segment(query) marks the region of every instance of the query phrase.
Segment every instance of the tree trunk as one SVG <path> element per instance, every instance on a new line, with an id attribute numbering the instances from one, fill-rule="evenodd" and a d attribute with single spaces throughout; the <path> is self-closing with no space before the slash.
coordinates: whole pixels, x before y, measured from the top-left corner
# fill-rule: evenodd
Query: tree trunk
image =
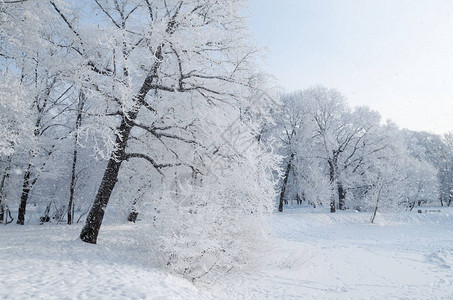
<path id="1" fill-rule="evenodd" d="M 49 202 L 49 204 L 47 206 L 43 217 L 40 218 L 41 225 L 45 223 L 50 221 L 50 215 L 49 217 L 52 202 Z"/>
<path id="2" fill-rule="evenodd" d="M 375 218 L 377 213 L 380 197 L 383 186 L 383 184 L 381 184 L 379 188 L 376 200 L 376 202 L 373 214 L 370 221 L 372 222 L 370 223 L 374 223 Z"/>
<path id="3" fill-rule="evenodd" d="M 18 213 L 17 224 L 22 225 L 26 224 L 25 223 L 26 206 L 31 188 L 30 182 L 31 170 L 31 163 L 29 163 L 27 168 L 24 174 L 23 180 L 23 184 L 21 198 Z"/>
<path id="4" fill-rule="evenodd" d="M 5 210 L 3 204 L 1 203 L 2 201 L 2 196 L 0 193 L 0 224 L 2 224 L 3 223 Z"/>
<path id="5" fill-rule="evenodd" d="M 75 189 L 76 179 L 76 174 L 77 154 L 77 132 L 76 135 L 73 152 L 73 158 L 71 176 L 70 191 L 68 207 L 67 222 L 68 225 L 71 225 L 73 223 L 74 213 L 74 201 L 73 203 Z"/>
<path id="6" fill-rule="evenodd" d="M 330 211 L 331 213 L 335 213 L 336 212 L 335 203 L 335 195 L 332 194 L 331 196 Z"/>
<path id="7" fill-rule="evenodd" d="M 76 121 L 75 128 L 75 135 L 73 153 L 73 158 L 71 174 L 70 193 L 68 208 L 67 223 L 69 225 L 73 223 L 74 215 L 74 194 L 76 182 L 76 177 L 77 155 L 78 135 L 78 131 L 81 125 L 82 119 L 82 112 L 85 101 L 85 97 L 83 93 L 84 92 L 80 92 L 78 105 Z"/>
<path id="8" fill-rule="evenodd" d="M 119 129 L 120 134 L 116 138 L 117 149 L 112 153 L 104 174 L 99 188 L 92 207 L 87 217 L 85 225 L 81 232 L 80 237 L 82 241 L 93 244 L 96 244 L 98 235 L 109 200 L 118 178 L 120 167 L 125 158 L 125 152 L 132 126 L 125 117 L 123 119 Z M 128 118 L 132 121 L 137 117 L 138 111 L 130 113 Z"/>
<path id="9" fill-rule="evenodd" d="M 341 210 L 345 210 L 346 209 L 345 202 L 346 193 L 341 183 L 339 183 L 337 184 L 338 188 L 339 205 L 339 209 Z"/>
<path id="10" fill-rule="evenodd" d="M 106 169 L 100 186 L 92 207 L 89 213 L 84 227 L 80 235 L 81 240 L 88 243 L 96 244 L 100 228 L 103 220 L 104 214 L 112 192 L 117 181 L 119 170 L 123 159 L 117 159 L 114 154 L 112 154 Z"/>
<path id="11" fill-rule="evenodd" d="M 335 213 L 336 210 L 335 203 L 334 183 L 335 179 L 335 169 L 333 161 L 330 159 L 328 159 L 329 171 L 329 175 L 331 190 L 331 194 L 330 211 L 331 213 Z"/>
<path id="12" fill-rule="evenodd" d="M 0 224 L 3 223 L 5 216 L 5 203 L 3 203 L 4 193 L 4 188 L 6 180 L 8 179 L 10 174 L 9 173 L 11 166 L 11 157 L 8 157 L 7 162 L 8 163 L 7 167 L 6 167 L 0 183 Z M 5 220 L 5 224 L 7 224 L 7 220 Z"/>
<path id="13" fill-rule="evenodd" d="M 297 193 L 296 196 L 296 201 L 297 205 L 301 205 L 302 203 L 302 199 L 299 195 L 299 193 Z"/>
<path id="14" fill-rule="evenodd" d="M 288 179 L 290 173 L 293 157 L 294 159 L 294 154 L 291 154 L 290 160 L 289 161 L 284 175 L 283 182 L 281 189 L 278 211 L 281 212 L 283 211 L 283 205 L 285 193 L 287 185 Z"/>

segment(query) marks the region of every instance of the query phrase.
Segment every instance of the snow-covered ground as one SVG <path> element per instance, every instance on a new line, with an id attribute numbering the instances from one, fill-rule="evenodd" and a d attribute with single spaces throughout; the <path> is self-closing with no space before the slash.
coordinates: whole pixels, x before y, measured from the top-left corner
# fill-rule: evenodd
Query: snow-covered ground
<path id="1" fill-rule="evenodd" d="M 274 231 L 269 241 L 270 249 L 259 254 L 253 266 L 233 270 L 211 282 L 199 282 L 194 285 L 187 281 L 154 268 L 147 252 L 143 251 L 134 240 L 131 233 L 136 225 L 109 225 L 103 226 L 98 245 L 88 245 L 76 239 L 81 226 L 51 225 L 31 225 L 22 227 L 12 224 L 0 227 L 0 298 L 7 299 L 243 299 L 453 299 L 453 209 L 444 208 L 441 212 L 388 214 L 379 214 L 374 224 L 369 224 L 369 214 L 350 212 L 329 213 L 325 211 L 305 209 L 288 210 L 282 214 L 275 214 L 272 219 Z"/>
<path id="2" fill-rule="evenodd" d="M 162 299 L 189 299 L 203 297 L 202 293 L 188 281 L 155 269 L 145 260 L 146 256 L 134 249 L 136 244 L 130 237 L 130 226 L 104 226 L 98 245 L 90 245 L 82 242 L 76 238 L 81 228 L 80 226 L 52 225 L 31 225 L 23 227 L 11 225 L 0 227 L 0 299 L 147 299 L 151 298 Z"/>
<path id="3" fill-rule="evenodd" d="M 366 213 L 344 212 L 333 214 L 295 210 L 274 216 L 275 242 L 274 251 L 262 260 L 265 267 L 243 272 L 238 271 L 218 284 L 215 290 L 222 298 L 230 298 L 342 299 L 453 299 L 453 210 L 449 209 L 438 213 L 411 213 L 378 215 L 374 224 L 369 224 L 370 214 Z"/>

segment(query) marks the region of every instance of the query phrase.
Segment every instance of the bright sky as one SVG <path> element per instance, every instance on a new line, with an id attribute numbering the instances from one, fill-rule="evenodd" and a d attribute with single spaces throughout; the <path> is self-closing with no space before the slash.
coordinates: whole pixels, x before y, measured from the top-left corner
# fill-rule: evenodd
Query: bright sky
<path id="1" fill-rule="evenodd" d="M 422 130 L 434 133 L 445 133 L 453 130 L 453 1 L 447 0 L 250 0 L 250 26 L 258 45 L 267 49 L 264 69 L 275 76 L 282 87 L 289 91 L 306 88 L 315 84 L 320 84 L 340 90 L 347 98 L 350 105 L 366 105 L 380 112 L 385 119 L 389 118 L 402 127 L 414 130 Z"/>

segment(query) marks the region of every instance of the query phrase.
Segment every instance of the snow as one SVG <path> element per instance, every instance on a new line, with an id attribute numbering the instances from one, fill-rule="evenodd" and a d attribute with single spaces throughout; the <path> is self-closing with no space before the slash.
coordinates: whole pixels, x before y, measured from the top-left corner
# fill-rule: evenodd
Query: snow
<path id="1" fill-rule="evenodd" d="M 305 299 L 453 299 L 453 208 L 444 208 L 439 211 L 418 213 L 414 211 L 395 214 L 378 214 L 374 225 L 369 223 L 370 214 L 349 211 L 332 214 L 322 209 L 289 209 L 281 214 L 276 212 L 272 218 L 273 232 L 262 253 L 257 253 L 256 261 L 241 269 L 235 269 L 210 281 L 192 283 L 154 267 L 149 256 L 132 237 L 136 225 L 107 225 L 102 227 L 98 245 L 88 245 L 76 239 L 81 226 L 51 225 L 37 225 L 19 226 L 11 224 L 0 228 L 0 299 L 34 298 L 63 299 L 131 298 L 137 299 Z"/>
<path id="2" fill-rule="evenodd" d="M 442 213 L 420 214 L 413 212 L 379 215 L 376 219 L 377 224 L 369 224 L 370 213 L 340 212 L 333 214 L 295 210 L 274 217 L 276 242 L 275 251 L 263 259 L 264 267 L 245 274 L 238 273 L 223 280 L 223 286 L 218 286 L 217 291 L 222 294 L 222 298 L 277 298 L 294 299 L 298 298 L 311 299 L 387 299 L 391 298 L 406 299 L 453 299 L 453 273 L 451 269 L 453 265 L 453 209 Z"/>
<path id="3" fill-rule="evenodd" d="M 103 226 L 99 245 L 89 245 L 75 238 L 81 230 L 80 226 L 53 225 L 47 226 L 32 225 L 23 227 L 16 225 L 7 225 L 0 229 L 0 264 L 1 268 L 0 277 L 0 299 L 156 299 L 185 299 L 204 298 L 203 293 L 187 281 L 154 268 L 145 260 L 146 256 L 136 249 L 137 244 L 129 238 L 131 228 L 127 226 Z"/>

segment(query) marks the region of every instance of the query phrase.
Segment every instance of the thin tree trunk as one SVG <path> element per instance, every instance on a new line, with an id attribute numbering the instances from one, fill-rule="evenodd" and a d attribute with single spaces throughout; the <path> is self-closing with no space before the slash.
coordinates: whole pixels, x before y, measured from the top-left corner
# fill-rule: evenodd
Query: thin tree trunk
<path id="1" fill-rule="evenodd" d="M 46 161 L 42 164 L 38 173 L 33 179 L 30 183 L 30 181 L 32 164 L 30 159 L 30 161 L 26 171 L 24 175 L 22 191 L 20 204 L 18 214 L 18 219 L 16 223 L 20 225 L 24 225 L 26 209 L 26 207 L 31 189 L 34 187 L 39 177 L 39 172 L 41 172 L 44 168 L 46 165 Z M 50 150 L 47 155 L 49 156 L 51 155 L 55 145 L 54 146 L 53 144 L 51 152 Z"/>
<path id="2" fill-rule="evenodd" d="M 83 93 L 84 92 L 80 92 L 78 105 L 76 122 L 75 131 L 75 135 L 73 153 L 73 158 L 71 174 L 70 193 L 68 208 L 67 223 L 69 225 L 73 223 L 74 215 L 74 196 L 76 181 L 76 173 L 78 145 L 78 131 L 81 125 L 82 119 L 82 112 L 85 101 L 85 97 Z"/>
<path id="3" fill-rule="evenodd" d="M 33 155 L 31 155 L 27 169 L 24 174 L 22 191 L 20 203 L 18 213 L 17 224 L 24 225 L 25 221 L 26 206 L 29 196 L 30 191 L 34 184 L 35 184 L 38 177 L 35 177 L 31 184 L 30 181 L 31 171 Z M 51 88 L 47 88 L 41 107 L 39 104 L 39 97 L 36 97 L 35 102 L 37 109 L 38 115 L 37 119 L 35 123 L 34 136 L 37 137 L 42 133 L 40 129 L 43 116 L 47 106 Z M 36 59 L 35 74 L 35 87 L 38 88 L 38 62 Z M 54 82 L 56 80 L 54 77 Z M 49 155 L 52 153 L 50 151 Z"/>
<path id="4" fill-rule="evenodd" d="M 9 173 L 11 165 L 11 157 L 9 157 L 8 160 L 8 164 L 2 177 L 2 179 L 0 183 L 0 224 L 3 223 L 5 216 L 5 204 L 3 203 L 4 191 L 4 186 L 6 181 L 9 177 Z"/>
<path id="5" fill-rule="evenodd" d="M 285 193 L 289 176 L 292 164 L 292 161 L 294 157 L 294 153 L 293 155 L 292 153 L 289 161 L 284 175 L 283 182 L 281 189 L 278 211 L 281 212 L 283 211 L 283 205 Z"/>
<path id="6" fill-rule="evenodd" d="M 24 225 L 25 221 L 26 206 L 28 201 L 30 191 L 37 179 L 36 176 L 31 184 L 30 181 L 32 164 L 32 160 L 35 156 L 32 154 L 28 165 L 23 178 L 23 183 L 20 203 L 18 213 L 18 217 L 16 223 L 20 225 Z M 34 137 L 39 136 L 40 132 L 39 128 L 42 120 L 42 116 L 39 116 L 35 124 Z M 42 109 L 44 109 L 47 104 L 43 104 L 43 107 L 39 113 L 42 113 Z M 47 103 L 47 101 L 44 102 Z"/>
<path id="7" fill-rule="evenodd" d="M 377 213 L 380 197 L 383 186 L 382 183 L 379 188 L 379 189 L 376 201 L 375 208 L 373 214 L 371 218 L 371 223 L 373 223 L 375 219 Z"/>
<path id="8" fill-rule="evenodd" d="M 69 199 L 68 207 L 67 222 L 68 225 L 72 225 L 74 216 L 73 214 L 74 200 L 73 202 L 75 189 L 76 179 L 76 175 L 77 155 L 77 132 L 76 135 L 73 152 L 73 158 L 71 174 L 70 192 Z"/>
<path id="9" fill-rule="evenodd" d="M 18 213 L 17 224 L 22 225 L 26 224 L 25 223 L 26 206 L 31 188 L 30 182 L 31 170 L 31 163 L 29 163 L 27 168 L 24 174 L 22 191 L 19 208 Z"/>
<path id="10" fill-rule="evenodd" d="M 49 204 L 47 206 L 43 217 L 40 218 L 41 225 L 45 223 L 50 221 L 50 215 L 49 217 L 52 202 L 49 202 Z"/>
<path id="11" fill-rule="evenodd" d="M 0 193 L 0 224 L 2 224 L 4 219 L 4 214 L 5 212 L 4 207 L 1 203 L 2 199 L 2 195 Z"/>
<path id="12" fill-rule="evenodd" d="M 336 212 L 335 203 L 335 195 L 332 194 L 331 197 L 330 207 L 330 211 L 331 213 L 335 213 Z"/>
<path id="13" fill-rule="evenodd" d="M 345 210 L 346 209 L 345 202 L 346 193 L 341 182 L 337 184 L 338 188 L 339 205 L 339 209 L 341 210 Z"/>
<path id="14" fill-rule="evenodd" d="M 336 210 L 335 203 L 334 182 L 335 180 L 335 169 L 333 161 L 330 159 L 328 159 L 329 169 L 329 175 L 331 190 L 331 194 L 330 211 L 331 213 L 335 213 Z"/>

